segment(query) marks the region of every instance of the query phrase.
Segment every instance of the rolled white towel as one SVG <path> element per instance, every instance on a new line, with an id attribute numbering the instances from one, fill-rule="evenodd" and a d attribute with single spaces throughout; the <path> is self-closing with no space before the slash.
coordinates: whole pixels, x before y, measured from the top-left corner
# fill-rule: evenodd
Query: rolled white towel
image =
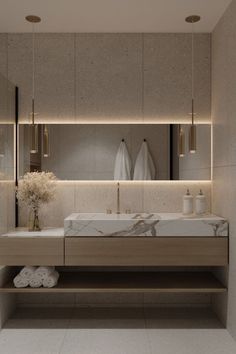
<path id="1" fill-rule="evenodd" d="M 43 281 L 42 278 L 34 274 L 30 280 L 29 281 L 29 286 L 33 288 L 38 288 L 42 286 L 43 285 Z"/>
<path id="2" fill-rule="evenodd" d="M 24 288 L 28 286 L 29 284 L 29 278 L 28 280 L 25 276 L 24 278 L 21 274 L 18 274 L 13 280 L 14 286 L 17 288 Z"/>
<path id="3" fill-rule="evenodd" d="M 42 281 L 48 277 L 51 273 L 55 271 L 55 267 L 53 266 L 41 266 L 37 268 L 35 272 L 35 276 L 36 276 L 42 279 Z"/>
<path id="4" fill-rule="evenodd" d="M 23 277 L 29 280 L 30 279 L 31 279 L 37 268 L 38 267 L 30 266 L 26 266 L 22 268 L 19 274 Z"/>
<path id="5" fill-rule="evenodd" d="M 48 275 L 48 277 L 46 277 L 43 281 L 43 287 L 50 288 L 51 288 L 57 285 L 59 277 L 59 273 L 55 270 L 55 271 Z"/>

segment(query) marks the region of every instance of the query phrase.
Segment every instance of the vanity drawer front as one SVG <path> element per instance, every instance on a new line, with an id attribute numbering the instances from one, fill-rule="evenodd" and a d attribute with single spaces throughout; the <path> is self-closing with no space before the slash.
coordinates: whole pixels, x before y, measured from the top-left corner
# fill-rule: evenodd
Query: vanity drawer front
<path id="1" fill-rule="evenodd" d="M 225 237 L 160 237 L 153 238 L 149 237 L 118 237 L 114 238 L 92 237 L 73 237 L 65 239 L 65 265 L 92 266 L 223 266 L 228 264 L 228 239 Z"/>
<path id="2" fill-rule="evenodd" d="M 21 237 L 0 237 L 0 265 L 5 265 L 13 266 L 20 265 L 64 265 L 64 238 L 48 237 L 37 237 L 33 238 Z"/>

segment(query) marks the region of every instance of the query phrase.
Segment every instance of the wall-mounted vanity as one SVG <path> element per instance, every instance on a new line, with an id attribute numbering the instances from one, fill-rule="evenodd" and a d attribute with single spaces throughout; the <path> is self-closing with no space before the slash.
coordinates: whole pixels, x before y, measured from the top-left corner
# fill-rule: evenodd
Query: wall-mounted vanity
<path id="1" fill-rule="evenodd" d="M 225 219 L 211 215 L 185 217 L 181 214 L 135 213 L 128 209 L 125 214 L 120 209 L 101 213 L 76 213 L 67 217 L 64 222 L 64 228 L 46 228 L 39 233 L 29 232 L 25 229 L 18 229 L 0 236 L 0 263 L 10 266 L 37 265 L 50 265 L 67 267 L 68 271 L 63 274 L 57 287 L 50 289 L 14 288 L 11 283 L 5 285 L 0 291 L 5 292 L 70 292 L 93 291 L 124 291 L 185 292 L 223 292 L 227 289 L 210 272 L 202 271 L 202 267 L 222 267 L 228 265 L 228 224 Z M 184 156 L 180 158 L 178 149 L 179 125 L 163 124 L 57 124 L 46 125 L 49 136 L 49 143 L 47 157 L 44 153 L 44 125 L 38 125 L 38 153 L 30 153 L 30 132 L 29 125 L 19 124 L 19 176 L 30 171 L 52 171 L 61 180 L 114 181 L 114 165 L 120 142 L 124 140 L 129 152 L 133 171 L 138 152 L 145 138 L 155 167 L 155 180 L 209 180 L 211 176 L 211 125 L 201 124 L 197 126 L 197 150 L 195 154 L 189 153 L 187 148 Z M 182 125 L 181 129 L 188 135 L 189 125 Z M 77 272 L 69 272 L 70 266 L 78 267 Z M 89 275 L 84 275 L 83 271 L 84 267 L 90 269 Z M 106 272 L 97 273 L 101 267 L 110 273 L 109 277 Z M 119 270 L 125 267 L 126 272 L 117 272 L 117 266 Z M 161 266 L 165 268 L 165 273 L 159 271 Z M 173 272 L 169 271 L 170 267 L 175 267 Z"/>
<path id="2" fill-rule="evenodd" d="M 16 229 L 0 236 L 0 263 L 12 267 L 28 265 L 54 265 L 68 270 L 62 273 L 58 286 L 50 289 L 14 288 L 11 282 L 4 285 L 0 292 L 61 292 L 104 291 L 179 292 L 216 293 L 226 291 L 226 287 L 217 280 L 211 272 L 201 270 L 207 267 L 223 267 L 228 265 L 228 224 L 225 219 L 211 215 L 185 217 L 179 213 L 159 214 L 157 204 L 155 213 L 133 213 L 130 209 L 125 211 L 119 206 L 119 210 L 109 210 L 105 213 L 76 213 L 67 217 L 64 222 L 64 228 L 46 228 L 38 233 L 29 232 L 25 229 Z M 132 183 L 137 156 L 144 139 L 147 144 L 156 174 L 151 178 L 155 181 L 185 180 L 206 181 L 211 179 L 211 126 L 207 124 L 197 124 L 197 151 L 192 155 L 188 150 L 187 140 L 189 129 L 189 124 L 180 125 L 186 137 L 186 145 L 184 157 L 179 155 L 179 138 L 180 128 L 178 124 L 141 124 L 46 124 L 49 141 L 45 155 L 44 124 L 38 124 L 38 153 L 30 153 L 31 138 L 29 124 L 19 124 L 17 133 L 19 141 L 17 154 L 18 182 L 25 173 L 31 171 L 52 171 L 60 181 L 114 181 L 114 169 L 117 152 L 121 141 L 125 142 L 131 160 L 131 176 L 127 179 Z M 70 272 L 70 266 L 76 267 L 77 271 Z M 82 270 L 86 268 L 91 271 L 85 275 Z M 126 271 L 117 273 L 117 269 Z M 174 266 L 174 272 L 169 270 Z"/>
<path id="3" fill-rule="evenodd" d="M 46 229 L 37 233 L 28 232 L 24 230 L 18 230 L 6 234 L 0 237 L 0 262 L 10 266 L 29 265 L 40 265 L 77 266 L 79 273 L 73 272 L 65 273 L 58 286 L 52 289 L 34 289 L 30 288 L 18 289 L 14 288 L 12 284 L 6 284 L 0 291 L 7 292 L 35 292 L 40 291 L 58 292 L 104 291 L 104 286 L 107 291 L 132 291 L 181 292 L 222 292 L 227 290 L 210 272 L 190 272 L 192 267 L 211 267 L 228 266 L 228 224 L 225 219 L 209 215 L 204 217 L 184 217 L 179 214 L 121 214 L 117 215 L 95 214 L 81 214 L 73 214 L 66 219 L 64 229 Z M 113 280 L 104 273 L 99 273 L 98 279 L 94 271 L 96 267 L 113 270 Z M 133 272 L 133 279 L 130 273 L 124 273 L 124 277 L 115 269 L 122 267 Z M 92 273 L 87 277 L 82 273 L 83 267 L 89 267 Z M 166 267 L 166 273 L 157 272 L 158 267 Z M 174 272 L 169 272 L 168 267 L 177 267 Z M 180 267 L 185 267 L 185 272 L 179 271 Z M 149 270 L 155 268 L 155 273 Z"/>

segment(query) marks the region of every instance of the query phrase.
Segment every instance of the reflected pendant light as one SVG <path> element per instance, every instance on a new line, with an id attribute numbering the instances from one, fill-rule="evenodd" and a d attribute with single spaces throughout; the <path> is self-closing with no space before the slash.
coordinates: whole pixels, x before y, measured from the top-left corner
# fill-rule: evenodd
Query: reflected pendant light
<path id="1" fill-rule="evenodd" d="M 178 128 L 178 156 L 180 157 L 184 157 L 185 153 L 185 134 L 183 129 L 181 125 L 179 125 Z"/>
<path id="2" fill-rule="evenodd" d="M 38 124 L 35 124 L 35 24 L 41 22 L 41 18 L 37 16 L 31 15 L 25 17 L 25 19 L 32 24 L 32 109 L 31 114 L 30 135 L 30 153 L 34 154 L 39 152 L 38 151 L 38 133 L 39 135 L 38 128 Z"/>
<path id="3" fill-rule="evenodd" d="M 5 153 L 5 144 L 4 133 L 2 128 L 0 128 L 0 157 L 4 157 Z"/>
<path id="4" fill-rule="evenodd" d="M 45 158 L 49 157 L 50 153 L 49 135 L 48 127 L 46 124 L 43 127 L 43 157 L 45 157 Z"/>
<path id="5" fill-rule="evenodd" d="M 185 20 L 186 22 L 192 24 L 192 40 L 191 38 L 192 46 L 192 95 L 191 114 L 191 125 L 189 131 L 189 152 L 191 153 L 195 153 L 197 148 L 196 145 L 196 126 L 194 120 L 195 113 L 194 108 L 195 110 L 194 101 L 194 81 L 195 77 L 194 72 L 194 24 L 200 21 L 200 16 L 196 15 L 190 15 L 192 16 L 188 16 Z"/>

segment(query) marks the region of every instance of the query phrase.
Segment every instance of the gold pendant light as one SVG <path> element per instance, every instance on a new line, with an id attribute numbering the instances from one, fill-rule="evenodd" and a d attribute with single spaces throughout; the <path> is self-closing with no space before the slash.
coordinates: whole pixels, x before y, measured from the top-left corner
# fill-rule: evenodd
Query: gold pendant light
<path id="1" fill-rule="evenodd" d="M 5 153 L 5 144 L 4 133 L 3 128 L 0 127 L 0 157 L 4 157 Z"/>
<path id="2" fill-rule="evenodd" d="M 31 114 L 30 135 L 30 153 L 34 154 L 39 152 L 38 151 L 38 142 L 39 144 L 38 137 L 39 132 L 38 129 L 38 124 L 35 124 L 35 24 L 41 22 L 41 18 L 37 16 L 33 15 L 28 15 L 25 19 L 32 24 L 32 109 Z"/>
<path id="3" fill-rule="evenodd" d="M 194 120 L 195 116 L 194 97 L 194 77 L 195 79 L 194 70 L 194 24 L 200 21 L 200 16 L 196 15 L 191 15 L 186 18 L 185 21 L 192 24 L 192 100 L 191 121 L 191 125 L 189 131 L 189 152 L 191 153 L 195 153 L 197 149 L 197 137 L 196 126 Z"/>
<path id="4" fill-rule="evenodd" d="M 43 128 L 43 157 L 47 158 L 48 157 L 50 156 L 50 150 L 49 135 L 48 126 L 45 124 Z"/>
<path id="5" fill-rule="evenodd" d="M 185 153 L 185 133 L 181 125 L 179 125 L 178 128 L 178 156 L 180 157 L 184 157 Z"/>

